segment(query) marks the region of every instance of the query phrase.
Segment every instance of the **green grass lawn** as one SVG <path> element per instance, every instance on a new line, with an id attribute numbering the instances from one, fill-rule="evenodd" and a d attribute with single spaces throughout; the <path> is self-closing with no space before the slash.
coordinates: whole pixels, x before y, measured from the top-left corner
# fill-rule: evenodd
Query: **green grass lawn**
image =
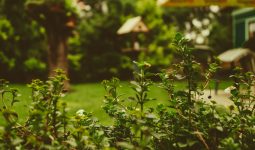
<path id="1" fill-rule="evenodd" d="M 65 96 L 61 101 L 66 102 L 69 109 L 69 115 L 75 114 L 76 111 L 80 109 L 84 109 L 85 111 L 90 112 L 104 124 L 110 124 L 112 121 L 107 115 L 102 108 L 104 96 L 106 92 L 103 87 L 100 83 L 87 83 L 83 84 L 72 84 L 72 91 Z M 26 85 L 22 84 L 12 84 L 11 87 L 19 89 L 21 95 L 20 102 L 16 103 L 15 108 L 18 112 L 20 121 L 23 122 L 26 118 L 31 102 L 31 90 Z M 167 93 L 156 85 L 153 85 L 149 94 L 150 97 L 158 99 L 157 100 L 149 102 L 148 105 L 154 107 L 158 105 L 156 104 L 163 103 L 167 103 L 168 98 L 167 97 Z M 134 95 L 134 93 L 130 87 L 130 84 L 127 82 L 121 82 L 121 86 L 119 89 L 119 94 L 123 94 L 122 98 L 126 100 L 128 96 Z M 178 82 L 176 85 L 176 89 L 185 89 L 185 85 L 184 82 Z M 220 85 L 220 89 L 223 89 L 227 87 L 232 83 L 229 82 L 222 82 Z M 3 118 L 0 118 L 0 124 L 3 124 Z"/>

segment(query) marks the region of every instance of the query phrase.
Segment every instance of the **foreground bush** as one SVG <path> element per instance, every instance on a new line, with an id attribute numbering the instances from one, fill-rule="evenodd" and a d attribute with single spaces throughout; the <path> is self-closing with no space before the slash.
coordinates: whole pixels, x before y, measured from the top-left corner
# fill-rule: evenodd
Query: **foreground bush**
<path id="1" fill-rule="evenodd" d="M 231 99 L 235 105 L 228 108 L 219 109 L 217 104 L 209 94 L 208 98 L 212 100 L 206 103 L 203 99 L 204 91 L 208 86 L 214 73 L 218 68 L 217 63 L 211 63 L 207 72 L 202 73 L 199 63 L 195 62 L 192 53 L 192 49 L 187 46 L 187 42 L 182 36 L 177 35 L 174 44 L 183 61 L 173 66 L 169 70 L 156 74 L 148 73 L 149 63 L 137 63 L 137 69 L 134 73 L 134 81 L 130 82 L 135 94 L 130 96 L 126 99 L 122 98 L 122 93 L 118 93 L 119 81 L 116 77 L 108 81 L 103 81 L 103 85 L 107 93 L 105 97 L 103 108 L 110 117 L 114 119 L 113 126 L 105 126 L 100 124 L 97 120 L 93 119 L 91 114 L 81 109 L 73 115 L 68 114 L 66 104 L 58 102 L 64 95 L 63 84 L 66 79 L 64 74 L 61 70 L 56 71 L 56 75 L 45 82 L 38 80 L 34 80 L 29 86 L 32 90 L 31 97 L 33 101 L 29 109 L 29 114 L 25 123 L 20 124 L 18 121 L 18 115 L 13 108 L 19 96 L 17 89 L 8 88 L 8 82 L 4 80 L 0 80 L 0 97 L 2 105 L 1 112 L 6 123 L 0 130 L 0 145 L 1 149 L 40 149 L 44 150 L 53 149 L 69 150 L 98 149 L 133 149 L 137 150 L 148 149 L 158 149 L 162 150 L 177 149 L 227 149 L 231 150 L 246 149 L 255 149 L 255 105 L 255 96 L 252 94 L 251 89 L 255 82 L 254 74 L 250 73 L 243 73 L 238 68 L 235 75 L 231 76 L 235 80 L 234 85 L 228 89 L 232 93 Z M 157 84 L 168 92 L 169 96 L 169 101 L 167 105 L 160 104 L 154 108 L 150 108 L 146 107 L 146 103 L 155 99 L 148 97 L 151 85 L 155 83 L 151 79 L 156 77 L 160 78 L 161 82 Z M 174 82 L 180 79 L 187 81 L 187 89 L 179 90 L 175 90 Z"/>

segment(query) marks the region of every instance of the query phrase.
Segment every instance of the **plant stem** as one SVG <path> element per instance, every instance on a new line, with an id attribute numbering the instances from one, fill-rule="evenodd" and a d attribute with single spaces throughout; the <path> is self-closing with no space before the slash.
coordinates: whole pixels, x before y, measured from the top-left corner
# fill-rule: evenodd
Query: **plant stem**
<path id="1" fill-rule="evenodd" d="M 64 136 L 64 140 L 68 139 L 67 138 L 67 136 L 66 125 L 67 125 L 66 120 L 66 113 L 65 109 L 66 109 L 64 105 L 63 107 L 63 124 Z"/>
<path id="2" fill-rule="evenodd" d="M 191 102 L 191 77 L 190 76 L 192 75 L 188 75 L 188 102 L 189 108 L 188 109 L 189 123 L 189 127 L 191 127 L 191 110 L 190 106 L 192 105 Z"/>
<path id="3" fill-rule="evenodd" d="M 54 98 L 53 101 L 53 112 L 52 117 L 53 115 L 53 121 L 52 119 L 53 123 L 53 133 L 57 139 L 57 136 L 58 138 L 56 125 L 57 123 L 57 113 L 56 115 L 57 109 L 57 98 Z"/>

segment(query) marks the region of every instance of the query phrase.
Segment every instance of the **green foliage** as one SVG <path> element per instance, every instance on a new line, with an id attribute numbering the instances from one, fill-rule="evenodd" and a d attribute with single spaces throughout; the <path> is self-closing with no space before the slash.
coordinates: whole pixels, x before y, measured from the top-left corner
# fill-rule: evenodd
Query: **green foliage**
<path id="1" fill-rule="evenodd" d="M 150 31 L 144 35 L 140 34 L 138 38 L 142 47 L 148 50 L 141 53 L 138 57 L 138 61 L 147 61 L 153 65 L 153 69 L 159 67 L 157 66 L 166 67 L 172 60 L 172 52 L 168 41 L 174 38 L 175 28 L 170 24 L 166 23 L 163 17 L 166 13 L 159 7 L 157 7 L 156 2 L 152 0 L 133 1 L 127 0 L 109 0 L 101 1 L 89 0 L 84 2 L 92 8 L 86 14 L 86 19 L 81 20 L 77 30 L 78 34 L 70 40 L 71 52 L 73 54 L 81 53 L 83 57 L 80 62 L 81 66 L 80 72 L 71 68 L 71 76 L 73 76 L 77 79 L 84 80 L 99 80 L 116 76 L 123 79 L 131 78 L 132 73 L 131 69 L 133 68 L 132 59 L 129 55 L 120 51 L 133 41 L 131 35 L 122 35 L 124 36 L 117 35 L 117 31 L 126 20 L 137 16 L 141 16 L 144 22 L 148 27 Z"/>
<path id="2" fill-rule="evenodd" d="M 114 76 L 125 79 L 131 78 L 132 74 L 131 70 L 133 66 L 130 58 L 121 52 L 121 49 L 132 42 L 130 36 L 119 36 L 116 33 L 119 28 L 127 19 L 137 16 L 142 16 L 143 20 L 150 30 L 149 33 L 139 35 L 138 38 L 142 47 L 146 48 L 147 52 L 143 52 L 138 56 L 138 61 L 146 61 L 153 65 L 151 69 L 158 73 L 160 68 L 166 68 L 173 60 L 173 52 L 172 45 L 168 43 L 173 39 L 176 31 L 185 31 L 185 23 L 189 22 L 192 26 L 192 19 L 197 17 L 201 20 L 206 17 L 211 16 L 207 7 L 202 9 L 190 8 L 166 8 L 158 7 L 155 0 L 86 0 L 82 1 L 66 0 L 1 0 L 0 7 L 0 68 L 0 75 L 12 81 L 20 81 L 29 80 L 33 77 L 45 78 L 47 74 L 46 69 L 39 69 L 35 67 L 33 71 L 29 65 L 24 65 L 26 61 L 31 61 L 30 58 L 34 58 L 40 62 L 47 63 L 46 52 L 47 46 L 45 43 L 46 28 L 32 20 L 26 8 L 28 4 L 42 5 L 45 4 L 48 6 L 61 3 L 61 7 L 64 11 L 63 15 L 75 20 L 75 24 L 77 28 L 75 32 L 71 31 L 73 36 L 69 40 L 69 49 L 70 81 L 91 81 L 100 80 Z M 213 47 L 217 54 L 218 53 L 231 47 L 231 31 L 229 28 L 232 8 L 224 8 L 216 15 L 214 15 L 215 21 L 210 23 L 211 29 L 210 39 L 208 44 Z M 12 74 L 21 74 L 18 79 Z M 192 27 L 189 33 L 196 29 Z M 87 5 L 83 6 L 80 2 L 83 2 Z M 26 76 L 29 73 L 31 77 Z M 82 17 L 82 19 L 76 19 Z"/>
<path id="3" fill-rule="evenodd" d="M 148 27 L 150 31 L 146 34 L 145 35 L 141 35 L 140 39 L 147 50 L 147 51 L 142 53 L 139 57 L 139 61 L 146 61 L 150 63 L 156 68 L 156 66 L 163 66 L 165 67 L 169 65 L 172 61 L 173 53 L 171 45 L 170 46 L 169 41 L 173 40 L 176 32 L 176 27 L 172 24 L 174 23 L 169 23 L 163 18 L 165 15 L 169 15 L 165 10 L 157 6 L 156 1 L 153 1 L 141 0 L 137 2 L 136 7 L 137 14 L 143 17 L 144 21 Z"/>
<path id="4" fill-rule="evenodd" d="M 232 11 L 235 9 L 230 7 L 231 8 L 226 8 L 221 10 L 217 16 L 216 16 L 214 21 L 212 22 L 212 26 L 211 33 L 209 37 L 209 42 L 208 44 L 215 50 L 217 54 L 219 54 L 229 49 L 233 48 L 233 43 L 232 39 L 233 35 L 232 31 L 230 27 L 230 24 L 232 24 Z"/>
<path id="5" fill-rule="evenodd" d="M 41 72 L 46 70 L 46 64 L 35 58 L 31 58 L 27 59 L 24 63 L 25 67 L 27 70 L 28 71 L 39 71 Z"/>
<path id="6" fill-rule="evenodd" d="M 10 53 L 9 45 L 5 43 L 12 40 L 11 37 L 12 37 L 14 33 L 13 34 L 14 30 L 13 27 L 8 19 L 4 18 L 0 16 L 0 42 L 2 43 L 0 49 L 1 49 L 0 56 L 0 64 L 7 65 L 8 70 L 9 69 L 12 69 L 15 65 L 15 58 L 11 58 Z"/>
<path id="7" fill-rule="evenodd" d="M 82 58 L 82 55 L 80 54 L 69 54 L 68 57 L 69 63 L 71 68 L 73 68 L 75 70 L 80 70 L 81 67 L 80 62 Z"/>
<path id="8" fill-rule="evenodd" d="M 114 119 L 114 123 L 110 126 L 104 126 L 99 123 L 97 119 L 93 118 L 92 114 L 80 109 L 75 114 L 70 116 L 67 111 L 67 105 L 58 101 L 64 96 L 63 83 L 67 79 L 61 70 L 56 70 L 56 76 L 50 78 L 45 82 L 38 80 L 33 80 L 29 86 L 32 90 L 32 103 L 29 109 L 29 113 L 27 120 L 24 124 L 20 124 L 18 120 L 18 115 L 12 107 L 18 100 L 18 90 L 14 89 L 8 87 L 8 82 L 4 80 L 0 80 L 0 90 L 1 112 L 6 123 L 0 130 L 0 147 L 6 149 L 97 149 L 133 149 L 137 150 L 148 149 L 157 149 L 161 150 L 176 149 L 232 149 L 236 150 L 243 149 L 245 150 L 254 149 L 254 138 L 255 134 L 254 125 L 255 115 L 254 110 L 255 97 L 251 90 L 254 85 L 254 74 L 250 73 L 242 73 L 240 69 L 236 69 L 236 73 L 232 77 L 235 81 L 233 86 L 230 87 L 231 99 L 235 105 L 228 108 L 218 107 L 212 96 L 210 101 L 204 101 L 203 96 L 203 91 L 209 84 L 212 74 L 218 69 L 217 64 L 212 63 L 209 70 L 204 73 L 199 72 L 199 64 L 195 61 L 191 51 L 194 50 L 187 45 L 187 40 L 183 38 L 180 34 L 177 34 L 173 44 L 179 54 L 184 59 L 177 64 L 173 65 L 171 69 L 158 74 L 154 74 L 147 72 L 151 65 L 147 63 L 135 63 L 137 67 L 134 73 L 134 80 L 129 83 L 134 93 L 126 97 L 118 91 L 120 79 L 115 78 L 103 81 L 102 83 L 106 91 L 103 108 L 110 117 Z M 155 108 L 148 107 L 146 104 L 154 99 L 148 96 L 150 92 L 150 88 L 152 84 L 156 84 L 168 92 L 169 96 L 167 105 L 160 104 Z M 186 80 L 187 89 L 175 89 L 175 81 L 180 79 Z M 161 82 L 155 83 L 150 79 L 154 76 L 161 77 Z M 197 82 L 202 79 L 204 82 Z"/>
<path id="9" fill-rule="evenodd" d="M 1 42 L 0 49 L 0 75 L 13 81 L 24 81 L 30 77 L 23 74 L 28 73 L 32 76 L 37 75 L 38 78 L 39 75 L 35 73 L 38 70 L 32 70 L 25 68 L 28 66 L 23 64 L 31 58 L 35 58 L 40 62 L 45 62 L 45 56 L 46 54 L 44 50 L 46 46 L 41 42 L 43 38 L 43 28 L 39 26 L 36 22 L 30 20 L 26 13 L 24 6 L 25 1 L 15 0 L 10 1 L 6 0 L 2 0 L 0 4 L 0 44 Z M 19 78 L 16 77 L 17 74 L 19 74 Z M 43 73 L 39 76 L 42 77 Z"/>
<path id="10" fill-rule="evenodd" d="M 81 16 L 83 13 L 82 8 L 78 6 L 82 3 L 77 2 L 79 1 L 77 0 L 78 1 L 74 0 L 26 0 L 26 5 L 44 5 L 48 6 L 57 5 L 62 6 L 67 15 L 74 15 Z"/>
<path id="11" fill-rule="evenodd" d="M 0 25 L 0 29 L 1 33 L 0 36 L 2 40 L 6 40 L 11 36 L 13 35 L 13 28 L 10 22 L 6 19 L 1 19 Z"/>

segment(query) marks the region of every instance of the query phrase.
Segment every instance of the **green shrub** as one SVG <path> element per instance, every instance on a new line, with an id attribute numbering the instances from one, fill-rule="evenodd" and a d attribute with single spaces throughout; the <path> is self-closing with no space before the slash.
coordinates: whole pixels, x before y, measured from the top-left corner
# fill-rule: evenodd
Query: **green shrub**
<path id="1" fill-rule="evenodd" d="M 66 104 L 59 101 L 66 93 L 63 89 L 64 81 L 67 79 L 61 70 L 56 70 L 56 76 L 50 78 L 45 82 L 38 80 L 33 80 L 29 86 L 32 90 L 31 98 L 33 102 L 30 106 L 27 121 L 23 124 L 18 123 L 18 114 L 13 110 L 13 106 L 18 100 L 18 90 L 8 87 L 8 82 L 4 80 L 0 80 L 0 97 L 2 105 L 1 112 L 6 122 L 4 126 L 0 128 L 0 148 L 5 149 L 75 149 L 79 150 L 88 149 L 157 149 L 161 150 L 176 149 L 229 149 L 233 150 L 246 149 L 255 149 L 255 104 L 255 97 L 251 90 L 254 85 L 255 79 L 254 74 L 250 73 L 243 73 L 238 68 L 235 75 L 231 76 L 235 81 L 233 85 L 230 89 L 231 95 L 231 99 L 235 105 L 228 108 L 219 108 L 211 96 L 209 96 L 210 102 L 205 102 L 203 99 L 204 91 L 209 85 L 212 75 L 219 68 L 216 63 L 211 63 L 208 71 L 204 73 L 201 72 L 199 63 L 195 62 L 192 53 L 192 48 L 187 46 L 187 42 L 181 35 L 177 35 L 173 44 L 183 59 L 180 63 L 176 64 L 170 69 L 161 73 L 155 74 L 149 73 L 148 68 L 152 67 L 147 63 L 136 63 L 137 67 L 134 73 L 134 81 L 131 81 L 131 87 L 134 91 L 134 95 L 130 95 L 126 99 L 122 94 L 118 92 L 119 83 L 119 79 L 115 78 L 103 81 L 102 83 L 106 91 L 103 108 L 109 116 L 113 118 L 114 122 L 111 126 L 107 126 L 101 125 L 97 119 L 92 118 L 92 114 L 88 113 L 82 109 L 78 110 L 73 116 L 68 114 Z M 161 88 L 165 89 L 169 95 L 169 101 L 167 105 L 160 104 L 155 108 L 147 107 L 146 103 L 155 99 L 148 96 L 151 84 L 157 84 Z M 175 81 L 180 79 L 185 80 L 187 84 L 187 89 L 175 90 Z M 151 80 L 156 76 L 160 78 L 162 82 L 155 83 Z"/>

